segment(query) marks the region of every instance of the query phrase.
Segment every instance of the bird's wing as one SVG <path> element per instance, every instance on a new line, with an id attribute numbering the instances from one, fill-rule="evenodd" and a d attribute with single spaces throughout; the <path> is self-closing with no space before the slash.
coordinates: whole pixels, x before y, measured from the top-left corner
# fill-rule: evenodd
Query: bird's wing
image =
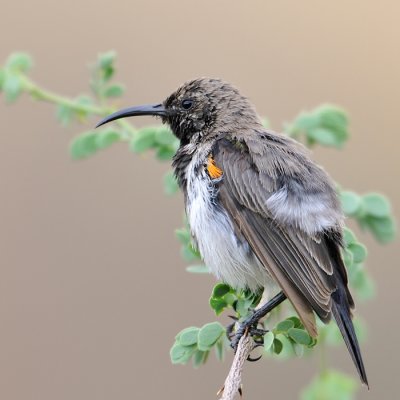
<path id="1" fill-rule="evenodd" d="M 346 280 L 346 273 L 337 268 L 334 259 L 337 255 L 323 235 L 311 235 L 301 228 L 301 224 L 297 224 L 292 221 L 288 221 L 271 211 L 268 201 L 279 189 L 279 183 L 273 174 L 261 170 L 249 153 L 247 145 L 244 141 L 239 142 L 226 139 L 220 139 L 214 148 L 213 155 L 216 164 L 223 172 L 223 178 L 220 183 L 219 190 L 219 199 L 231 217 L 235 227 L 246 239 L 259 260 L 275 279 L 295 308 L 308 331 L 312 336 L 316 336 L 317 332 L 313 310 L 318 314 L 321 319 L 327 321 L 331 315 L 331 294 L 336 290 L 338 275 Z"/>

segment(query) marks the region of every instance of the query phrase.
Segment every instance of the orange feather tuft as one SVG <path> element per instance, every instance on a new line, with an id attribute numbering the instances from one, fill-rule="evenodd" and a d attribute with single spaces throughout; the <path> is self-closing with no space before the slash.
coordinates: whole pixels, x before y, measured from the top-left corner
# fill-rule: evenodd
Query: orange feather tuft
<path id="1" fill-rule="evenodd" d="M 207 170 L 211 178 L 214 179 L 220 178 L 222 176 L 223 172 L 218 166 L 217 167 L 214 160 L 211 155 L 208 158 Z"/>

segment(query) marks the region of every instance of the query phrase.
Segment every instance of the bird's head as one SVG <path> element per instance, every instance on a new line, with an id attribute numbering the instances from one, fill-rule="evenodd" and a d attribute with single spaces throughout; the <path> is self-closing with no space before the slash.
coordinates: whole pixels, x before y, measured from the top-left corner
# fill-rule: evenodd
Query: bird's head
<path id="1" fill-rule="evenodd" d="M 249 127 L 250 124 L 259 124 L 259 119 L 254 108 L 248 100 L 233 86 L 219 79 L 201 78 L 186 82 L 161 103 L 127 108 L 116 112 L 102 120 L 96 127 L 121 118 L 143 115 L 161 116 L 163 122 L 169 125 L 174 134 L 179 138 L 182 144 L 209 138 L 221 132 Z"/>

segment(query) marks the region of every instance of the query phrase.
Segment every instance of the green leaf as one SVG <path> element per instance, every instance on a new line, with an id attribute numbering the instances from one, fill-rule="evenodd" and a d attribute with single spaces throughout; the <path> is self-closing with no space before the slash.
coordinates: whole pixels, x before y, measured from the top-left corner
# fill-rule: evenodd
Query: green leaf
<path id="1" fill-rule="evenodd" d="M 224 357 L 224 344 L 223 337 L 221 337 L 221 339 L 217 341 L 215 348 L 216 356 L 219 361 L 223 361 Z"/>
<path id="2" fill-rule="evenodd" d="M 294 328 L 294 323 L 292 320 L 288 319 L 287 319 L 283 321 L 279 323 L 278 323 L 275 329 L 276 332 L 287 332 L 289 329 Z"/>
<path id="3" fill-rule="evenodd" d="M 283 360 L 291 358 L 295 356 L 295 352 L 293 346 L 293 340 L 289 338 L 286 334 L 280 333 L 278 334 L 277 334 L 275 338 L 280 340 L 281 344 L 282 344 L 282 348 L 280 352 L 276 353 L 276 357 Z"/>
<path id="4" fill-rule="evenodd" d="M 185 348 L 178 343 L 177 343 L 171 348 L 170 353 L 171 362 L 174 364 L 180 363 L 182 359 L 185 355 Z"/>
<path id="5" fill-rule="evenodd" d="M 56 116 L 58 120 L 61 124 L 65 126 L 69 124 L 72 120 L 74 118 L 75 114 L 74 110 L 67 106 L 62 104 L 61 104 L 57 106 Z"/>
<path id="6" fill-rule="evenodd" d="M 343 232 L 344 234 L 344 241 L 347 248 L 350 244 L 351 244 L 357 241 L 355 235 L 349 228 L 345 227 Z"/>
<path id="7" fill-rule="evenodd" d="M 209 353 L 209 351 L 205 351 L 197 350 L 193 355 L 193 366 L 196 368 L 205 363 Z"/>
<path id="8" fill-rule="evenodd" d="M 93 99 L 89 96 L 85 95 L 79 95 L 79 96 L 75 98 L 76 103 L 80 104 L 78 105 L 82 105 L 86 106 L 89 105 L 89 106 L 94 104 L 94 103 Z"/>
<path id="9" fill-rule="evenodd" d="M 388 217 L 379 218 L 371 216 L 367 216 L 363 221 L 363 226 L 369 229 L 377 240 L 382 243 L 386 243 L 394 239 L 396 231 L 396 227 L 392 218 Z"/>
<path id="10" fill-rule="evenodd" d="M 17 100 L 17 99 L 20 95 L 22 93 L 22 89 L 21 80 L 19 76 L 15 74 L 10 74 L 10 73 L 5 75 L 3 83 L 3 89 L 5 96 L 6 102 L 11 103 Z"/>
<path id="11" fill-rule="evenodd" d="M 367 255 L 367 250 L 365 246 L 360 243 L 351 243 L 353 244 L 349 245 L 348 249 L 353 255 L 353 262 L 356 263 L 361 263 L 366 259 Z"/>
<path id="12" fill-rule="evenodd" d="M 116 53 L 113 51 L 108 51 L 110 52 L 103 53 L 99 55 L 98 60 L 98 65 L 102 74 L 102 78 L 105 82 L 109 81 L 112 77 L 114 73 L 115 70 L 113 65 L 116 57 Z"/>
<path id="13" fill-rule="evenodd" d="M 386 217 L 390 216 L 391 211 L 391 207 L 389 201 L 384 196 L 377 193 L 370 193 L 362 196 L 362 202 L 365 212 L 370 215 L 374 217 Z"/>
<path id="14" fill-rule="evenodd" d="M 342 191 L 340 194 L 340 198 L 342 206 L 343 211 L 346 215 L 351 216 L 352 216 L 358 213 L 360 209 L 362 204 L 361 197 L 357 194 L 353 192 L 349 191 Z"/>
<path id="15" fill-rule="evenodd" d="M 235 311 L 240 315 L 238 316 L 243 317 L 247 315 L 252 304 L 252 300 L 250 299 L 243 298 L 239 298 L 235 304 Z"/>
<path id="16" fill-rule="evenodd" d="M 104 149 L 110 146 L 114 143 L 122 139 L 118 131 L 107 129 L 109 130 L 101 131 L 96 135 L 96 145 L 98 149 Z"/>
<path id="17" fill-rule="evenodd" d="M 343 259 L 345 264 L 348 268 L 352 266 L 353 264 L 353 253 L 347 249 L 344 249 L 343 253 Z"/>
<path id="18" fill-rule="evenodd" d="M 215 298 L 211 297 L 209 301 L 210 306 L 214 311 L 217 314 L 215 315 L 220 315 L 228 305 L 228 303 L 223 299 L 219 298 Z"/>
<path id="19" fill-rule="evenodd" d="M 273 344 L 273 352 L 279 355 L 282 352 L 283 346 L 282 342 L 279 339 L 275 338 L 274 337 Z"/>
<path id="20" fill-rule="evenodd" d="M 198 336 L 198 349 L 203 351 L 207 351 L 212 347 L 225 331 L 225 328 L 218 322 L 212 322 L 214 323 L 209 323 L 203 326 L 200 330 Z"/>
<path id="21" fill-rule="evenodd" d="M 293 322 L 294 323 L 294 327 L 297 328 L 303 328 L 303 325 L 300 319 L 296 316 L 293 316 L 286 319 L 289 320 Z"/>
<path id="22" fill-rule="evenodd" d="M 181 243 L 184 245 L 186 245 L 190 244 L 191 240 L 191 236 L 189 230 L 185 228 L 175 229 L 175 234 L 180 243 Z"/>
<path id="23" fill-rule="evenodd" d="M 181 252 L 182 257 L 187 261 L 190 262 L 194 261 L 199 260 L 201 259 L 200 255 L 196 249 L 195 250 L 191 244 L 189 244 L 187 245 L 182 247 Z"/>
<path id="24" fill-rule="evenodd" d="M 341 108 L 328 104 L 316 108 L 310 112 L 302 112 L 296 117 L 293 123 L 287 125 L 287 128 L 289 135 L 296 137 L 300 134 L 304 134 L 309 145 L 317 143 L 327 146 L 342 147 L 348 136 L 348 122 L 346 114 Z"/>
<path id="25" fill-rule="evenodd" d="M 273 332 L 271 330 L 264 335 L 264 349 L 265 351 L 269 351 L 271 348 L 273 344 L 275 337 Z"/>
<path id="26" fill-rule="evenodd" d="M 164 190 L 167 195 L 172 195 L 176 193 L 179 189 L 178 183 L 174 174 L 172 171 L 168 171 L 164 176 L 164 181 L 163 179 L 164 185 Z"/>
<path id="27" fill-rule="evenodd" d="M 96 152 L 97 151 L 96 136 L 96 132 L 89 131 L 79 136 L 73 140 L 70 146 L 70 154 L 73 159 L 81 159 L 86 157 Z"/>
<path id="28" fill-rule="evenodd" d="M 136 134 L 132 139 L 130 143 L 130 148 L 133 152 L 140 153 L 152 148 L 155 146 L 155 132 L 154 128 L 146 128 L 139 130 Z"/>
<path id="29" fill-rule="evenodd" d="M 301 400 L 353 400 L 356 392 L 359 386 L 355 379 L 339 372 L 335 371 L 327 371 L 323 374 L 318 375 L 306 389 L 301 393 Z"/>
<path id="30" fill-rule="evenodd" d="M 210 272 L 208 268 L 204 265 L 190 265 L 192 266 L 188 266 L 186 269 L 187 272 L 201 274 L 209 274 Z"/>
<path id="31" fill-rule="evenodd" d="M 14 53 L 10 55 L 6 62 L 6 68 L 16 72 L 28 72 L 31 68 L 33 63 L 31 58 L 28 54 L 17 52 L 19 53 Z"/>
<path id="32" fill-rule="evenodd" d="M 288 125 L 289 130 L 292 131 L 302 131 L 307 132 L 317 127 L 319 122 L 315 115 L 311 112 L 307 112 L 303 111 L 298 115 L 293 123 L 294 124 Z"/>
<path id="33" fill-rule="evenodd" d="M 311 342 L 311 338 L 309 334 L 304 330 L 296 328 L 292 328 L 288 330 L 288 336 L 296 342 L 296 343 L 304 345 L 309 345 Z"/>
<path id="34" fill-rule="evenodd" d="M 125 87 L 120 84 L 114 84 L 112 85 L 111 85 L 104 90 L 104 96 L 109 98 L 112 97 L 119 97 L 123 95 L 125 91 Z"/>
<path id="35" fill-rule="evenodd" d="M 110 51 L 103 53 L 99 54 L 98 59 L 99 64 L 101 68 L 105 68 L 109 67 L 114 63 L 116 56 L 116 52 L 114 51 Z"/>
<path id="36" fill-rule="evenodd" d="M 160 146 L 156 151 L 156 156 L 159 160 L 164 161 L 168 161 L 172 159 L 175 154 L 176 150 L 171 146 Z"/>
<path id="37" fill-rule="evenodd" d="M 181 332 L 179 336 L 179 344 L 183 346 L 189 346 L 193 345 L 197 343 L 198 334 L 199 332 L 199 328 L 195 327 L 191 327 L 187 328 L 182 331 Z"/>
<path id="38" fill-rule="evenodd" d="M 180 344 L 176 342 L 173 346 L 170 351 L 170 355 L 171 361 L 174 364 L 183 364 L 187 363 L 196 350 L 196 346 L 195 345 L 191 346 L 183 346 Z"/>
<path id="39" fill-rule="evenodd" d="M 297 343 L 293 343 L 293 349 L 296 356 L 300 358 L 301 357 L 304 355 L 304 346 Z"/>
<path id="40" fill-rule="evenodd" d="M 309 131 L 307 136 L 313 140 L 314 141 L 322 145 L 329 146 L 340 146 L 340 141 L 338 141 L 336 136 L 334 132 L 325 128 L 314 128 Z"/>
<path id="41" fill-rule="evenodd" d="M 224 296 L 224 295 L 228 293 L 232 290 L 230 286 L 226 284 L 222 283 L 218 283 L 214 288 L 212 293 L 212 297 L 216 298 L 220 298 Z"/>
<path id="42" fill-rule="evenodd" d="M 92 114 L 86 110 L 82 109 L 76 109 L 75 111 L 74 109 L 75 116 L 79 122 L 85 122 L 87 118 L 87 117 Z M 93 105 L 93 99 L 87 96 L 80 96 L 75 99 L 75 100 L 78 105 L 89 106 Z"/>
<path id="43" fill-rule="evenodd" d="M 175 137 L 170 129 L 164 126 L 156 127 L 155 140 L 159 145 L 164 146 L 171 146 L 175 149 L 177 149 L 179 145 L 179 140 Z"/>

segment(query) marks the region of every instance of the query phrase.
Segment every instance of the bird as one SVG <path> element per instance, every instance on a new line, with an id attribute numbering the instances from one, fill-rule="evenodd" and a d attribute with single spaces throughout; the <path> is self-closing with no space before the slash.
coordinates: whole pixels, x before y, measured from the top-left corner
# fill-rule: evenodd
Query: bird
<path id="1" fill-rule="evenodd" d="M 237 289 L 247 289 L 253 292 L 263 290 L 272 294 L 278 292 L 241 325 L 239 334 L 257 324 L 258 320 L 286 299 L 291 303 L 311 337 L 317 337 L 316 315 L 326 324 L 334 317 L 362 382 L 368 387 L 368 380 L 352 319 L 354 301 L 348 287 L 348 278 L 341 251 L 344 247 L 343 233 L 344 217 L 334 182 L 323 168 L 315 163 L 304 146 L 292 138 L 265 128 L 252 103 L 233 85 L 220 79 L 203 77 L 187 81 L 160 103 L 125 108 L 104 118 L 96 127 L 123 118 L 144 115 L 156 116 L 168 125 L 180 143 L 172 163 L 177 181 L 184 195 L 184 203 L 193 241 L 211 272 L 220 280 Z"/>

